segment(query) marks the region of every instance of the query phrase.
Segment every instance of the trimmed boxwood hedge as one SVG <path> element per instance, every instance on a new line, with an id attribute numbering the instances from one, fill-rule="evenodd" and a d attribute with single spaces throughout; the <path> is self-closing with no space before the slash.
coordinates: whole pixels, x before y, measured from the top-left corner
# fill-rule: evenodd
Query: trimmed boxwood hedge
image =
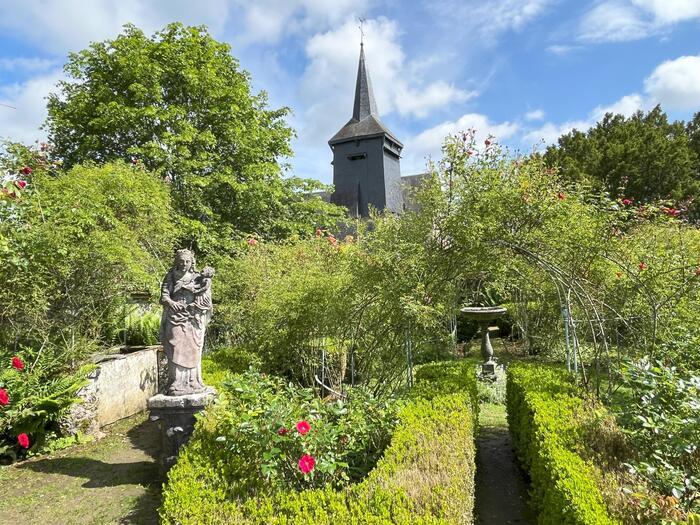
<path id="1" fill-rule="evenodd" d="M 518 364 L 508 368 L 507 396 L 508 423 L 518 457 L 524 469 L 529 473 L 532 484 L 531 494 L 533 506 L 538 513 L 538 523 L 545 525 L 588 525 L 619 524 L 609 514 L 597 483 L 595 469 L 576 452 L 584 447 L 581 417 L 585 409 L 583 400 L 576 395 L 577 389 L 566 372 L 560 369 L 540 365 Z"/>
<path id="2" fill-rule="evenodd" d="M 223 479 L 225 459 L 214 445 L 215 411 L 209 409 L 198 422 L 194 436 L 169 474 L 160 511 L 162 522 L 170 524 L 306 524 L 473 524 L 475 456 L 474 436 L 477 406 L 475 375 L 470 364 L 456 362 L 425 365 L 417 372 L 417 383 L 404 407 L 399 412 L 399 421 L 389 446 L 376 466 L 363 481 L 342 490 L 326 489 L 284 492 L 264 497 L 252 497 L 242 501 L 227 498 L 232 480 Z"/>

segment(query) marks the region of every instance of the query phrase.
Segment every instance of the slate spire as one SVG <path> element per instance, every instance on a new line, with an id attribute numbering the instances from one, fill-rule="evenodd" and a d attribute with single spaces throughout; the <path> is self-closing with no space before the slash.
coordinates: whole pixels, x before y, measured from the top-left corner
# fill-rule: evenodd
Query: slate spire
<path id="1" fill-rule="evenodd" d="M 356 85 L 353 114 L 353 120 L 360 121 L 371 115 L 377 115 L 377 108 L 368 71 L 366 67 L 363 42 L 361 46 Z"/>

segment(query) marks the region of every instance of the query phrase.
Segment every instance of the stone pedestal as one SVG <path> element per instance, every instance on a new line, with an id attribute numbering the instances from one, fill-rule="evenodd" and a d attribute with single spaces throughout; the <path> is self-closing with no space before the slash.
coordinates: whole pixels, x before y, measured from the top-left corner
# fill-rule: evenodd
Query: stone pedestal
<path id="1" fill-rule="evenodd" d="M 180 449 L 189 439 L 193 433 L 196 413 L 204 409 L 214 398 L 216 393 L 214 389 L 210 388 L 206 391 L 201 393 L 178 396 L 168 396 L 161 394 L 155 395 L 148 400 L 148 407 L 150 411 L 150 420 L 158 422 L 161 436 L 161 453 L 159 459 L 160 468 L 163 475 L 175 464 Z"/>

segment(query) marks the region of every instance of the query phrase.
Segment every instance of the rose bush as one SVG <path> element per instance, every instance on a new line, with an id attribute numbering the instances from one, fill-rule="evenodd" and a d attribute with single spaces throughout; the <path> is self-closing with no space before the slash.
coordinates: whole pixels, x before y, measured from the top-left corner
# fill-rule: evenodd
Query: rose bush
<path id="1" fill-rule="evenodd" d="M 276 377 L 251 371 L 231 376 L 220 384 L 221 400 L 215 408 L 207 413 L 208 435 L 215 436 L 207 446 L 212 454 L 222 458 L 220 475 L 225 479 L 236 480 L 230 485 L 237 494 L 269 493 L 281 489 L 302 489 L 327 486 L 338 486 L 363 478 L 375 464 L 389 442 L 391 431 L 396 421 L 396 408 L 393 402 L 377 400 L 362 389 L 351 389 L 348 400 L 321 400 L 312 390 L 293 386 Z"/>

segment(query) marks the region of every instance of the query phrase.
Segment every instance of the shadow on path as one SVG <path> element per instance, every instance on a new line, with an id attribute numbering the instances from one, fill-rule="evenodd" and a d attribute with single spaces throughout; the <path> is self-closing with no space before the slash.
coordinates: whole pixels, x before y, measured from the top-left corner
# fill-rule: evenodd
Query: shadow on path
<path id="1" fill-rule="evenodd" d="M 529 525 L 537 522 L 527 504 L 527 485 L 516 459 L 507 427 L 484 426 L 480 429 L 477 439 L 475 490 L 476 501 L 475 512 L 477 525 L 503 525 L 510 524 Z"/>
<path id="2" fill-rule="evenodd" d="M 159 450 L 159 433 L 156 424 L 140 415 L 138 420 L 122 420 L 106 430 L 107 436 L 102 440 L 67 450 L 58 457 L 40 458 L 16 466 L 17 471 L 23 471 L 35 481 L 42 491 L 49 490 L 53 493 L 61 493 L 65 508 L 55 508 L 54 519 L 67 523 L 109 523 L 149 525 L 158 523 L 157 510 L 160 504 L 162 479 L 155 459 Z M 29 522 L 36 522 L 52 514 L 51 508 L 35 508 Z M 71 515 L 70 505 L 80 506 L 82 517 Z M 97 497 L 93 511 L 84 507 L 85 502 Z"/>

